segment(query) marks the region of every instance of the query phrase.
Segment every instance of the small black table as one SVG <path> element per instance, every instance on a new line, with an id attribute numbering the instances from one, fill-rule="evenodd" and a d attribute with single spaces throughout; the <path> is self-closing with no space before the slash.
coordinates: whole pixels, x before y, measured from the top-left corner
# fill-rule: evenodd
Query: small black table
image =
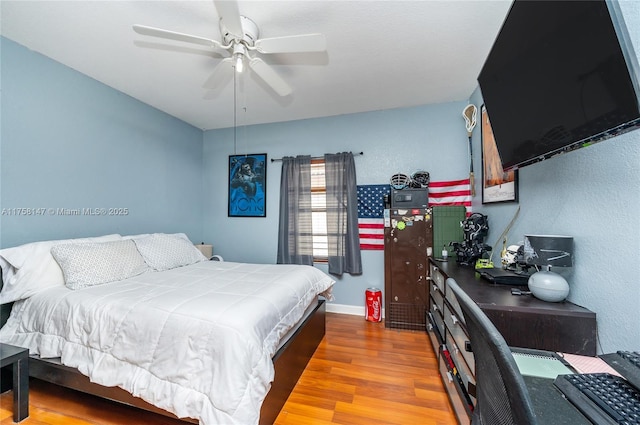
<path id="1" fill-rule="evenodd" d="M 19 422 L 28 417 L 29 413 L 29 353 L 28 349 L 22 348 L 0 343 L 0 367 L 4 367 L 9 365 L 13 365 L 13 422 Z"/>

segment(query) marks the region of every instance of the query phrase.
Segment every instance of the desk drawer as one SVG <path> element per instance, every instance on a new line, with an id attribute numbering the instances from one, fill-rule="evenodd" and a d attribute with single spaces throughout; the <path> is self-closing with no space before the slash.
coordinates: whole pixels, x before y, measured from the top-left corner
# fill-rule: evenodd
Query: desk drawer
<path id="1" fill-rule="evenodd" d="M 472 402 L 464 388 L 462 388 L 462 383 L 458 381 L 455 375 L 448 369 L 446 357 L 449 355 L 442 352 L 440 353 L 439 372 L 450 400 L 459 424 L 468 424 L 471 418 L 472 410 Z"/>
<path id="2" fill-rule="evenodd" d="M 438 286 L 439 290 L 443 293 L 445 292 L 445 277 L 440 271 L 438 267 L 432 264 L 430 264 L 430 276 L 433 282 Z"/>
<path id="3" fill-rule="evenodd" d="M 442 309 L 441 311 L 442 304 L 436 305 L 432 298 L 431 306 L 430 315 L 433 319 L 436 329 L 440 336 L 444 337 L 445 333 L 445 327 L 444 323 Z"/>
<path id="4" fill-rule="evenodd" d="M 444 298 L 443 294 L 439 289 L 435 283 L 432 283 L 430 289 L 430 293 L 431 297 L 436 305 L 441 309 L 442 309 L 444 302 Z"/>
<path id="5" fill-rule="evenodd" d="M 450 304 L 454 312 L 458 319 L 460 319 L 464 324 L 464 315 L 463 317 L 462 311 L 455 295 L 452 291 L 447 288 L 446 297 L 447 300 Z"/>
<path id="6" fill-rule="evenodd" d="M 431 340 L 434 350 L 434 352 L 438 353 L 441 347 L 444 343 L 444 334 L 441 334 L 436 324 L 433 314 L 427 312 L 427 331 Z"/>
<path id="7" fill-rule="evenodd" d="M 448 330 L 447 338 L 451 336 L 452 340 L 451 343 L 458 347 L 459 351 L 469 367 L 471 374 L 475 375 L 475 364 L 473 354 L 465 349 L 469 343 L 469 339 L 461 324 L 460 316 L 454 313 L 448 303 L 445 303 L 444 314 L 444 318 L 445 324 Z M 449 351 L 453 351 L 455 348 L 451 346 Z M 447 339 L 447 345 L 449 345 L 449 341 Z"/>
<path id="8" fill-rule="evenodd" d="M 470 388 L 475 388 L 475 378 L 468 363 L 467 359 L 465 359 L 463 353 L 464 347 L 459 347 L 452 339 L 451 334 L 447 334 L 446 346 L 449 350 L 450 355 L 456 366 L 458 372 L 464 384 L 464 388 L 470 395 L 475 393 L 474 391 L 470 391 Z M 470 365 L 474 365 L 473 361 Z M 475 403 L 475 399 L 471 400 Z"/>

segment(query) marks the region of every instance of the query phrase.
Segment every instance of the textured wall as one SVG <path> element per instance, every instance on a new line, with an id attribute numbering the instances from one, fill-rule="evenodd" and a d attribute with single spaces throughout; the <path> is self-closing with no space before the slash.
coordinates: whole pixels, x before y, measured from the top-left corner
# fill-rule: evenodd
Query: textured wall
<path id="1" fill-rule="evenodd" d="M 481 205 L 481 198 L 475 198 L 474 210 L 488 214 L 491 227 L 488 242 L 494 244 L 515 213 L 518 205 L 521 209 L 519 216 L 508 236 L 509 244 L 514 244 L 522 240 L 525 233 L 570 235 L 574 237 L 575 260 L 573 269 L 562 270 L 570 285 L 569 300 L 596 312 L 599 336 L 599 348 L 604 353 L 620 350 L 640 350 L 640 235 L 638 212 L 640 208 L 640 129 L 576 151 L 519 169 L 519 204 Z M 636 61 L 640 52 L 640 2 L 622 1 L 620 5 L 635 49 Z M 480 150 L 480 132 L 478 127 L 474 133 L 474 146 Z M 471 99 L 477 106 L 483 103 L 478 89 Z M 475 166 L 480 169 L 479 157 Z"/>
<path id="2" fill-rule="evenodd" d="M 410 174 L 418 170 L 429 170 L 432 180 L 449 180 L 466 178 L 468 174 L 468 141 L 461 112 L 467 102 L 455 102 L 446 104 L 383 111 L 249 127 L 239 129 L 237 144 L 237 154 L 268 152 L 269 158 L 306 154 L 314 156 L 344 151 L 365 152 L 355 159 L 358 184 L 386 184 L 394 173 L 402 172 Z M 281 162 L 267 163 L 267 218 L 227 218 L 227 192 L 226 175 L 228 171 L 228 155 L 233 154 L 233 132 L 229 129 L 204 132 L 204 150 L 205 190 L 208 195 L 205 200 L 203 233 L 207 241 L 213 244 L 216 252 L 231 260 L 271 263 L 276 261 Z M 382 289 L 384 285 L 383 251 L 362 251 L 364 274 L 357 277 L 346 275 L 339 280 L 335 288 L 336 303 L 357 306 L 364 306 L 364 292 L 367 287 L 374 286 Z"/>
<path id="3" fill-rule="evenodd" d="M 236 152 L 233 148 L 233 133 L 229 128 L 204 133 L 194 128 L 2 38 L 2 120 L 0 154 L 0 207 L 128 207 L 132 213 L 125 217 L 0 217 L 0 248 L 42 239 L 114 232 L 186 231 L 192 239 L 213 243 L 217 252 L 234 261 L 275 262 L 280 163 L 268 163 L 267 218 L 227 218 L 227 163 L 229 154 L 267 152 L 270 158 L 302 154 L 319 155 L 347 150 L 366 153 L 356 159 L 359 184 L 385 184 L 393 173 L 427 169 L 434 180 L 464 178 L 468 172 L 467 139 L 461 112 L 467 101 L 454 103 L 240 128 Z M 521 213 L 509 236 L 509 243 L 517 243 L 525 233 L 560 233 L 575 236 L 576 266 L 565 273 L 571 285 L 570 300 L 597 312 L 601 350 L 640 349 L 640 227 L 636 216 L 640 208 L 640 130 L 521 169 L 518 204 L 482 205 L 480 194 L 474 200 L 474 209 L 489 215 L 491 230 L 488 241 L 493 244 L 520 205 Z M 370 286 L 383 287 L 383 252 L 364 251 L 363 258 L 365 273 L 359 277 L 344 276 L 336 286 L 336 303 L 363 306 L 365 289 Z M 620 3 L 636 52 L 640 52 L 640 2 L 624 1 Z M 474 133 L 475 170 L 480 170 L 480 127 Z M 478 107 L 483 103 L 478 90 L 470 98 Z"/>
<path id="4" fill-rule="evenodd" d="M 1 248 L 33 241 L 114 233 L 170 232 L 177 231 L 185 232 L 195 239 L 200 239 L 202 179 L 202 131 L 108 87 L 86 76 L 2 37 L 2 100 L 0 207 L 6 211 L 0 218 Z M 84 208 L 107 208 L 107 215 L 88 215 L 81 213 Z M 40 209 L 38 214 L 26 215 L 16 212 L 17 208 Z M 108 215 L 108 208 L 126 208 L 126 215 Z M 69 216 L 57 211 L 69 209 Z M 79 210 L 81 215 L 72 215 L 74 210 Z"/>

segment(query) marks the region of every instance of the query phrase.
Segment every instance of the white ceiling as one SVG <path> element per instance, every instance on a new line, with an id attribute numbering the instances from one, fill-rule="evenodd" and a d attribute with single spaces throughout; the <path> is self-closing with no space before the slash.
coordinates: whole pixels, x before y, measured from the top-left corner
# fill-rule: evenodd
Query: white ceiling
<path id="1" fill-rule="evenodd" d="M 320 32 L 326 36 L 328 52 L 260 55 L 293 89 L 293 94 L 280 98 L 256 77 L 249 74 L 238 92 L 236 123 L 240 125 L 275 122 L 466 100 L 477 86 L 477 76 L 511 4 L 510 0 L 458 0 L 432 1 L 360 0 L 356 1 L 324 0 L 241 1 L 238 10 L 259 24 L 261 38 Z M 23 1 L 2 0 L 0 14 L 2 35 L 201 129 L 224 128 L 234 126 L 233 82 L 229 83 L 215 98 L 207 100 L 202 85 L 227 52 L 208 51 L 206 47 L 139 35 L 132 30 L 132 24 L 147 25 L 219 40 L 218 16 L 213 1 Z"/>

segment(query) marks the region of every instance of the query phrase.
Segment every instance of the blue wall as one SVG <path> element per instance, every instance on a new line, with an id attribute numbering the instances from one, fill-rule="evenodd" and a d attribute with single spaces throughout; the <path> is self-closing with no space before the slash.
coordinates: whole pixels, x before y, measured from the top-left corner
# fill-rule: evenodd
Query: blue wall
<path id="1" fill-rule="evenodd" d="M 515 214 L 518 205 L 521 211 L 508 236 L 508 244 L 522 242 L 524 234 L 561 234 L 574 236 L 575 266 L 569 270 L 553 269 L 565 275 L 570 286 L 569 300 L 597 312 L 600 350 L 605 353 L 617 350 L 640 350 L 640 235 L 640 227 L 637 216 L 640 209 L 640 129 L 576 151 L 519 169 L 519 204 L 484 205 L 474 205 L 474 210 L 488 215 L 492 226 L 488 239 L 492 246 Z M 620 5 L 637 58 L 640 53 L 640 2 L 622 1 Z M 474 149 L 479 152 L 481 140 L 479 124 L 473 135 Z M 477 105 L 482 105 L 481 93 L 478 89 L 470 100 Z M 473 166 L 480 170 L 480 159 Z"/>
<path id="2" fill-rule="evenodd" d="M 267 163 L 267 218 L 227 218 L 227 193 L 226 178 L 228 167 L 228 155 L 236 154 L 268 152 L 268 159 L 305 154 L 313 156 L 346 151 L 365 153 L 355 157 L 358 184 L 387 184 L 393 174 L 401 172 L 409 174 L 419 170 L 428 170 L 433 181 L 461 179 L 468 177 L 468 140 L 461 112 L 467 102 L 453 103 L 366 113 L 240 128 L 238 132 L 237 152 L 233 151 L 233 131 L 228 129 L 205 132 L 204 141 L 205 202 L 203 235 L 213 244 L 215 251 L 230 260 L 272 263 L 276 261 L 281 162 Z M 335 303 L 357 306 L 364 306 L 364 290 L 371 286 L 384 288 L 383 251 L 362 251 L 363 275 L 355 277 L 345 274 L 334 287 Z"/>
<path id="3" fill-rule="evenodd" d="M 564 272 L 571 286 L 569 300 L 597 312 L 600 351 L 608 352 L 620 349 L 640 350 L 640 232 L 636 217 L 640 207 L 640 131 L 635 131 L 574 152 L 523 168 L 519 172 L 519 203 L 482 205 L 479 181 L 481 176 L 480 125 L 473 133 L 474 165 L 478 179 L 473 209 L 489 216 L 491 231 L 486 241 L 493 246 L 520 206 L 520 215 L 508 236 L 509 244 L 519 243 L 525 233 L 565 234 L 575 236 L 575 267 Z M 366 153 L 356 159 L 358 184 L 384 184 L 396 172 L 411 173 L 419 169 L 429 170 L 433 180 L 464 178 L 468 173 L 468 146 L 461 111 L 468 102 L 463 102 L 241 128 L 238 134 L 238 152 L 233 152 L 233 132 L 229 129 L 205 132 L 204 139 L 205 204 L 203 233 L 215 246 L 215 251 L 232 260 L 266 262 L 275 262 L 280 168 L 279 163 L 268 163 L 267 215 L 265 219 L 227 218 L 226 213 L 226 177 L 228 154 L 268 152 L 270 158 L 302 154 L 318 156 L 326 152 L 350 151 Z M 364 290 L 369 286 L 384 287 L 382 252 L 364 251 L 363 256 L 364 275 L 357 277 L 345 276 L 335 286 L 336 303 L 362 307 Z M 640 2 L 622 2 L 621 7 L 636 53 L 640 52 Z M 478 89 L 469 100 L 478 106 L 484 102 Z"/>
<path id="4" fill-rule="evenodd" d="M 5 212 L 0 217 L 0 247 L 7 247 L 33 241 L 114 233 L 128 234 L 157 231 L 166 232 L 181 231 L 198 240 L 202 226 L 202 131 L 108 87 L 86 76 L 2 37 L 2 99 L 0 160 L 1 179 L 0 206 Z M 66 216 L 49 212 L 60 209 L 103 208 L 128 208 L 128 214 L 123 216 Z M 11 215 L 14 208 L 43 208 L 44 215 Z"/>

